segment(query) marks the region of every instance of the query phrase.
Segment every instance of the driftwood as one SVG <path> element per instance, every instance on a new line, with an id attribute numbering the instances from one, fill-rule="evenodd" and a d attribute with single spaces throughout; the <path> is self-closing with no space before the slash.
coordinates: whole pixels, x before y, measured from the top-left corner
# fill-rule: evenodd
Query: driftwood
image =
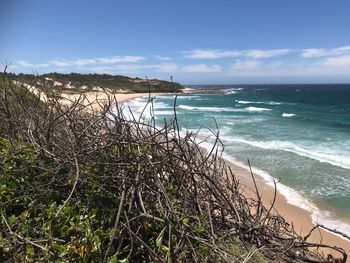
<path id="1" fill-rule="evenodd" d="M 69 106 L 62 106 L 59 102 L 57 94 L 51 97 L 44 107 L 27 100 L 14 87 L 10 80 L 4 79 L 0 92 L 1 136 L 11 142 L 18 140 L 28 143 L 45 158 L 54 163 L 54 169 L 38 176 L 51 176 L 50 181 L 39 189 L 35 189 L 31 192 L 38 201 L 51 191 L 60 191 L 61 202 L 55 214 L 58 219 L 65 206 L 75 202 L 85 202 L 87 189 L 91 190 L 89 184 L 93 179 L 99 182 L 93 189 L 111 202 L 100 204 L 113 210 L 110 221 L 102 226 L 107 233 L 112 233 L 101 247 L 100 260 L 106 262 L 113 257 L 126 258 L 132 261 L 179 262 L 253 262 L 254 257 L 259 254 L 274 262 L 346 262 L 348 256 L 342 248 L 311 243 L 297 233 L 274 209 L 274 203 L 268 208 L 264 207 L 253 175 L 256 198 L 248 198 L 242 194 L 243 187 L 234 174 L 221 157 L 220 147 L 221 143 L 217 132 L 213 131 L 213 135 L 216 140 L 212 149 L 207 153 L 200 148 L 197 133 L 189 133 L 181 137 L 176 112 L 176 98 L 174 104 L 174 119 L 157 128 L 151 110 L 151 120 L 147 122 L 129 112 L 130 117 L 126 118 L 125 114 L 129 109 L 119 105 L 115 97 L 110 96 L 108 102 L 101 105 L 101 112 L 91 112 L 90 105 L 83 105 L 80 101 L 84 99 L 84 95 Z M 11 229 L 3 215 L 11 204 L 2 207 L 1 233 L 6 238 L 14 237 L 12 243 L 13 249 L 6 256 L 9 262 L 18 258 L 17 251 L 28 242 L 35 243 L 37 251 L 44 250 L 58 259 L 61 257 L 50 245 L 54 236 L 48 237 L 38 245 L 35 235 L 29 241 L 16 234 L 15 229 Z M 334 250 L 334 255 L 323 255 L 317 248 L 326 247 Z M 244 248 L 237 254 L 228 244 L 239 244 Z M 99 169 L 95 171 L 85 169 L 92 164 Z M 65 175 L 59 175 L 62 170 L 70 171 Z M 152 105 L 153 99 L 150 94 L 148 103 Z M 151 234 L 149 228 L 156 228 Z M 37 232 L 40 237 L 40 227 Z"/>

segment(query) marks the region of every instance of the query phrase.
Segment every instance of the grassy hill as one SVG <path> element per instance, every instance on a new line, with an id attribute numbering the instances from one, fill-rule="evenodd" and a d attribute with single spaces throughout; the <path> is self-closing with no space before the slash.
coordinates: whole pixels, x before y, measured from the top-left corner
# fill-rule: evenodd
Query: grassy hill
<path id="1" fill-rule="evenodd" d="M 106 89 L 112 92 L 122 92 L 126 93 L 141 92 L 148 92 L 149 90 L 152 92 L 180 92 L 184 88 L 181 84 L 162 80 L 152 79 L 148 80 L 139 78 L 132 78 L 118 75 L 116 76 L 104 74 L 88 74 L 72 73 L 68 74 L 56 73 L 50 73 L 41 75 L 25 74 L 12 74 L 10 78 L 27 84 L 34 85 L 39 88 L 42 87 L 52 87 L 53 89 L 57 89 L 74 92 L 81 92 L 102 89 Z"/>

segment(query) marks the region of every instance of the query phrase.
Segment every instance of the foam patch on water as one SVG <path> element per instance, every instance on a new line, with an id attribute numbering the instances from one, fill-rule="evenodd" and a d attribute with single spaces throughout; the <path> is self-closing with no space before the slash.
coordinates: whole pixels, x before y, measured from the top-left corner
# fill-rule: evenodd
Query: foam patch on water
<path id="1" fill-rule="evenodd" d="M 226 92 L 224 93 L 229 94 L 234 94 L 239 93 L 237 92 L 243 90 L 243 88 L 231 88 L 224 91 Z"/>
<path id="2" fill-rule="evenodd" d="M 167 99 L 175 99 L 176 96 L 178 100 L 179 99 L 186 99 L 191 100 L 195 98 L 199 98 L 201 96 L 193 95 L 174 95 L 170 96 L 168 95 L 159 95 L 158 98 Z"/>
<path id="3" fill-rule="evenodd" d="M 312 219 L 315 224 L 318 223 L 325 225 L 331 229 L 335 229 L 343 232 L 349 235 L 350 233 L 350 225 L 336 218 L 335 215 L 328 211 L 322 211 L 314 204 L 293 189 L 278 182 L 278 191 L 286 198 L 287 202 L 308 211 L 312 214 Z M 278 142 L 274 141 L 270 142 L 253 142 L 242 139 L 234 139 L 235 141 L 248 144 L 252 146 L 267 149 L 272 149 L 285 150 L 287 145 L 290 149 L 291 146 L 283 142 Z M 274 178 L 267 172 L 258 168 L 253 166 L 252 169 L 253 173 L 263 178 L 267 185 L 274 186 L 273 182 Z M 132 109 L 141 112 L 147 102 L 147 98 L 139 98 L 129 102 Z M 225 153 L 222 156 L 227 160 L 245 169 L 249 170 L 248 165 L 241 162 L 232 156 Z M 203 142 L 199 145 L 210 151 L 213 146 L 209 138 L 206 142 Z M 200 132 L 201 137 L 207 137 L 213 135 L 210 131 L 202 130 Z M 190 130 L 182 128 L 179 135 L 184 136 Z M 173 112 L 169 110 L 161 113 L 173 114 Z M 164 108 L 169 106 L 165 104 L 160 104 L 159 105 Z M 309 157 L 307 153 L 301 152 L 308 156 Z"/>
<path id="4" fill-rule="evenodd" d="M 236 103 L 243 104 L 251 104 L 256 102 L 248 101 L 237 101 L 236 99 Z"/>
<path id="5" fill-rule="evenodd" d="M 123 113 L 127 119 L 131 120 L 134 115 L 135 119 L 139 119 L 142 112 L 143 114 L 143 118 L 150 118 L 151 116 L 151 109 L 152 105 L 151 103 L 147 104 L 148 100 L 148 96 L 137 98 L 136 98 L 125 102 L 121 105 L 123 109 Z M 153 106 L 154 114 L 155 116 L 160 115 L 174 115 L 173 108 L 173 106 L 164 102 L 157 101 L 157 99 L 153 100 Z M 129 109 L 130 106 L 132 113 L 132 115 Z M 177 113 L 180 114 L 182 113 Z"/>
<path id="6" fill-rule="evenodd" d="M 319 209 L 315 205 L 308 201 L 308 200 L 291 188 L 284 185 L 279 182 L 277 187 L 279 192 L 285 196 L 288 202 L 310 212 L 312 212 Z M 251 168 L 253 173 L 258 175 L 263 178 L 266 183 L 270 186 L 274 187 L 274 177 L 268 173 L 256 167 L 252 166 Z M 249 166 L 238 160 L 232 156 L 225 153 L 223 153 L 223 157 L 227 160 L 238 166 L 243 168 L 249 171 Z M 210 142 L 205 142 L 200 145 L 208 150 L 210 150 L 213 146 Z"/>
<path id="7" fill-rule="evenodd" d="M 200 101 L 206 101 L 210 99 L 207 98 L 197 98 L 193 100 Z"/>
<path id="8" fill-rule="evenodd" d="M 296 116 L 296 114 L 290 113 L 284 113 L 283 112 L 282 117 L 292 117 Z"/>
<path id="9" fill-rule="evenodd" d="M 250 141 L 240 138 L 225 137 L 227 138 L 221 138 L 230 141 L 234 141 L 250 145 L 254 147 L 266 149 L 279 150 L 292 152 L 302 156 L 315 159 L 321 162 L 326 162 L 343 168 L 350 169 L 350 158 L 333 154 L 306 149 L 289 142 L 273 141 L 264 142 L 262 141 Z M 332 229 L 336 229 L 350 235 L 350 225 L 338 219 L 335 215 L 328 211 L 322 211 L 314 204 L 293 189 L 278 182 L 278 191 L 286 198 L 287 202 L 308 211 L 312 214 L 312 219 L 315 224 L 320 223 Z M 128 101 L 127 103 L 134 113 L 139 113 L 143 110 L 148 99 L 147 96 L 143 98 L 138 98 Z M 181 105 L 178 107 L 186 110 L 209 111 L 219 112 L 226 111 L 237 111 L 237 109 L 218 107 L 193 107 L 185 105 Z M 165 115 L 173 114 L 172 106 L 163 102 L 154 101 L 156 114 Z M 274 178 L 267 172 L 256 167 L 252 167 L 253 173 L 258 175 L 263 178 L 268 185 L 274 186 L 273 181 Z M 225 153 L 222 156 L 227 160 L 245 169 L 249 169 L 248 165 Z M 208 138 L 207 142 L 203 142 L 199 145 L 209 150 L 212 150 L 213 145 Z M 213 135 L 210 131 L 201 130 L 200 133 L 201 137 L 205 137 Z M 183 137 L 187 131 L 192 131 L 183 128 L 180 133 Z M 257 112 L 262 111 L 268 110 L 270 109 L 258 108 Z M 144 111 L 149 113 L 149 108 Z M 253 108 L 253 112 L 255 107 L 247 107 L 249 108 Z M 230 122 L 226 124 L 232 125 Z M 124 115 L 127 110 L 124 110 Z"/>
<path id="10" fill-rule="evenodd" d="M 331 229 L 334 229 L 342 232 L 350 236 L 350 225 L 345 222 L 341 220 L 337 219 L 335 215 L 328 211 L 321 211 L 315 204 L 304 197 L 299 193 L 295 190 L 278 182 L 277 187 L 278 192 L 284 196 L 289 204 L 299 207 L 311 213 L 312 221 L 315 224 L 320 223 Z M 253 173 L 263 178 L 266 184 L 274 188 L 274 180 L 277 180 L 267 172 L 253 166 L 251 168 Z M 245 169 L 249 172 L 249 166 L 238 160 L 232 156 L 224 153 L 223 158 L 231 162 L 236 165 Z M 210 151 L 212 147 L 214 146 L 207 142 L 205 142 L 200 145 Z M 336 235 L 341 238 L 346 239 L 340 235 Z"/>
<path id="11" fill-rule="evenodd" d="M 195 111 L 202 111 L 219 112 L 234 112 L 239 110 L 231 108 L 225 107 L 200 107 L 184 105 L 180 105 L 177 107 L 184 110 Z"/>
<path id="12" fill-rule="evenodd" d="M 155 110 L 155 115 L 174 115 L 174 111 L 161 111 Z M 179 112 L 177 112 L 177 114 L 182 114 Z"/>
<path id="13" fill-rule="evenodd" d="M 335 153 L 329 154 L 331 153 L 317 152 L 315 149 L 311 150 L 301 147 L 290 142 L 276 141 L 251 141 L 241 138 L 230 138 L 229 141 L 237 142 L 242 143 L 258 148 L 266 149 L 271 150 L 277 150 L 291 152 L 296 154 L 300 156 L 311 158 L 320 162 L 328 163 L 332 165 L 340 167 L 346 169 L 350 169 L 350 160 L 349 156 L 341 155 Z"/>
<path id="14" fill-rule="evenodd" d="M 271 109 L 264 108 L 254 107 L 249 107 L 245 108 L 246 111 L 253 112 L 258 112 L 271 111 Z"/>
<path id="15" fill-rule="evenodd" d="M 312 213 L 312 220 L 314 224 L 321 224 L 331 229 L 342 232 L 345 234 L 350 235 L 350 224 L 346 223 L 341 220 L 337 219 L 336 215 L 328 211 L 318 211 L 318 213 Z M 349 240 L 340 235 L 336 235 L 348 241 L 350 241 Z"/>
<path id="16" fill-rule="evenodd" d="M 236 100 L 236 103 L 241 104 L 260 104 L 275 105 L 279 105 L 283 104 L 281 102 L 269 101 L 264 101 L 266 102 L 260 101 L 246 101 Z"/>

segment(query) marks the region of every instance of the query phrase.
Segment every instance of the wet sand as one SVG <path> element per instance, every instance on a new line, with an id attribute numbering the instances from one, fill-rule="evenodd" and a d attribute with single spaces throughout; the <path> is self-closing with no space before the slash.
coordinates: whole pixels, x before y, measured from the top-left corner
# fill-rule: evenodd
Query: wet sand
<path id="1" fill-rule="evenodd" d="M 306 236 L 314 226 L 310 212 L 287 202 L 286 198 L 282 194 L 277 191 L 276 199 L 274 206 L 276 210 L 289 223 L 293 226 L 296 232 L 302 236 Z M 315 230 L 307 240 L 308 241 L 314 243 L 320 243 L 343 248 L 350 256 L 350 242 L 344 239 L 339 236 L 322 229 L 320 231 Z M 244 193 L 245 195 L 254 197 L 249 189 L 254 189 L 254 185 L 249 171 L 228 161 L 225 162 L 230 166 L 242 185 L 246 185 L 247 187 Z M 269 208 L 273 201 L 275 192 L 273 187 L 267 184 L 263 178 L 255 174 L 255 179 L 260 193 L 262 197 L 262 201 L 265 207 Z M 96 101 L 96 99 L 100 102 L 106 101 L 109 94 L 98 92 L 88 92 L 83 94 L 85 94 L 88 102 Z M 131 94 L 114 94 L 118 103 L 126 102 L 127 100 L 150 95 L 147 93 L 133 93 Z M 80 94 L 64 94 L 63 97 L 70 100 L 79 98 Z M 331 252 L 335 257 L 337 252 L 333 250 L 322 249 L 323 253 L 327 254 Z M 95 110 L 101 109 L 100 105 L 97 103 L 92 106 Z M 168 94 L 170 93 L 152 93 L 151 96 L 162 95 Z M 184 91 L 184 93 L 193 93 L 194 90 L 190 89 Z M 278 191 L 278 183 L 277 185 L 277 189 Z"/>
<path id="2" fill-rule="evenodd" d="M 275 210 L 290 224 L 294 226 L 295 232 L 304 237 L 309 234 L 310 231 L 315 225 L 312 220 L 311 213 L 308 211 L 297 206 L 290 204 L 282 194 L 278 192 L 278 183 L 277 188 L 276 200 L 274 206 Z M 307 240 L 309 243 L 317 243 L 340 247 L 343 248 L 350 256 L 350 242 L 339 236 L 323 229 L 319 230 L 315 229 Z M 244 192 L 248 196 L 254 197 L 250 189 L 254 189 L 254 184 L 250 172 L 246 169 L 226 160 L 226 163 L 230 166 L 242 185 L 248 186 Z M 256 181 L 259 192 L 262 197 L 262 201 L 265 207 L 269 208 L 273 201 L 275 192 L 274 188 L 266 183 L 265 179 L 256 174 L 254 177 Z M 124 102 L 130 99 L 147 95 L 149 94 L 122 94 L 130 96 L 120 96 L 117 101 Z M 336 251 L 323 248 L 320 250 L 325 254 L 331 253 L 335 256 L 340 256 Z M 193 93 L 193 90 L 189 91 L 189 93 Z M 350 263 L 350 260 L 346 261 Z"/>
<path id="3" fill-rule="evenodd" d="M 274 205 L 276 210 L 288 223 L 292 224 L 296 232 L 302 236 L 306 236 L 315 225 L 312 221 L 311 213 L 308 211 L 287 202 L 286 198 L 282 194 L 278 192 L 278 183 L 277 186 L 277 190 L 276 201 Z M 328 231 L 321 229 L 321 231 L 315 230 L 307 240 L 308 242 L 326 244 L 343 248 L 350 256 L 350 242 L 337 235 L 333 234 Z M 249 171 L 241 167 L 230 162 L 226 161 L 239 180 L 242 185 L 248 186 L 244 193 L 248 196 L 252 197 L 253 191 L 248 189 L 255 189 L 251 175 Z M 273 201 L 275 192 L 273 187 L 267 184 L 263 178 L 257 175 L 254 175 L 260 195 L 262 196 L 262 201 L 265 207 L 270 208 Z M 331 253 L 336 256 L 338 253 L 333 250 L 321 249 L 326 254 Z"/>

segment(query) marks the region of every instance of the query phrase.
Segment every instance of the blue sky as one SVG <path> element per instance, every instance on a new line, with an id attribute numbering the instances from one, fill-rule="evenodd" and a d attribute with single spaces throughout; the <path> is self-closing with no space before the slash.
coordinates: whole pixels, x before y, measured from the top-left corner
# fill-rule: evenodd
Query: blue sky
<path id="1" fill-rule="evenodd" d="M 0 2 L 0 22 L 1 26 L 0 63 L 11 62 L 10 72 L 64 72 L 102 73 L 154 78 L 167 79 L 172 75 L 175 81 L 185 84 L 203 84 L 220 83 L 224 84 L 259 83 L 305 83 L 350 82 L 350 0 L 295 0 L 291 1 L 273 0 L 219 0 L 213 1 L 127 0 L 123 1 L 41 0 L 13 0 Z"/>

